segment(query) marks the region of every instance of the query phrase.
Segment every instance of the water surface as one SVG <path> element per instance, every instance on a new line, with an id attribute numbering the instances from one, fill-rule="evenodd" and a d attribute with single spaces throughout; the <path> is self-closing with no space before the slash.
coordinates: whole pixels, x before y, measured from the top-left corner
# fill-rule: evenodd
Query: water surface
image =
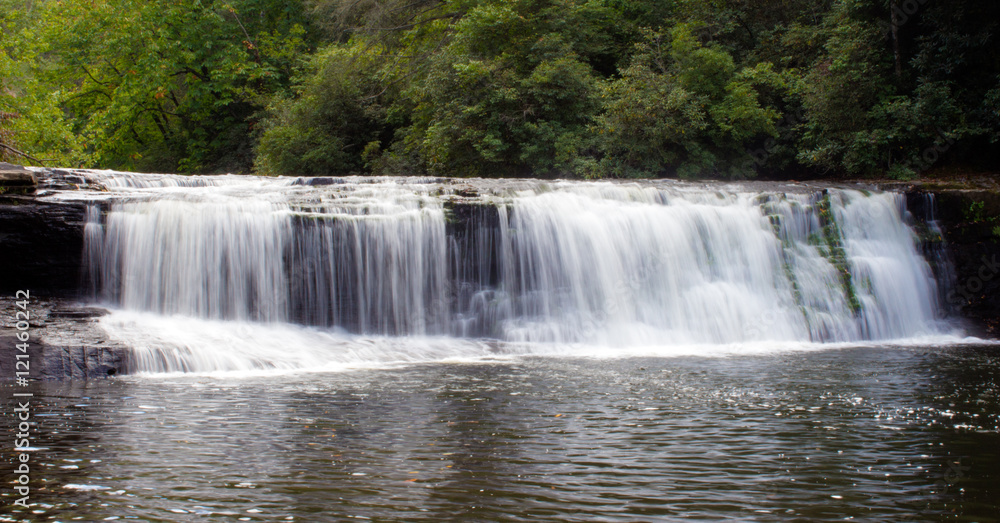
<path id="1" fill-rule="evenodd" d="M 115 518 L 146 521 L 342 521 L 355 518 L 388 521 L 655 521 L 679 519 L 732 520 L 1000 521 L 1000 409 L 997 380 L 1000 375 L 1000 349 L 994 346 L 901 348 L 881 346 L 703 357 L 617 358 L 518 357 L 470 362 L 440 362 L 332 372 L 234 376 L 177 374 L 79 382 L 34 384 L 36 415 L 32 512 L 10 512 L 10 489 L 2 491 L 4 521 L 97 521 Z M 12 434 L 11 418 L 0 421 L 3 434 Z M 11 454 L 4 453 L 4 469 L 12 467 Z"/>

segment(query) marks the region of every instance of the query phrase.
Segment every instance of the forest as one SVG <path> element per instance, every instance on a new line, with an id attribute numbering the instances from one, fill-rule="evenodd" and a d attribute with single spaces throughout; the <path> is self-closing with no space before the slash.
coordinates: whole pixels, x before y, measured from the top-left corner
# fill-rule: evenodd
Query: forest
<path id="1" fill-rule="evenodd" d="M 935 168 L 995 172 L 1000 165 L 1000 26 L 1000 2 L 967 0 L 656 0 L 0 0 L 0 160 L 24 164 L 155 172 L 296 175 L 361 174 L 505 177 L 781 179 L 864 177 L 911 179 Z"/>

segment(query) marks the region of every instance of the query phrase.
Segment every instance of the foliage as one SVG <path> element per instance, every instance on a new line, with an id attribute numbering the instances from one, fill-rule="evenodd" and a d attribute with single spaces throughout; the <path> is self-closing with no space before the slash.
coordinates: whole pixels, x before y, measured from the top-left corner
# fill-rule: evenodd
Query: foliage
<path id="1" fill-rule="evenodd" d="M 768 62 L 738 71 L 730 54 L 716 46 L 704 46 L 696 39 L 690 26 L 680 25 L 672 29 L 668 40 L 663 34 L 651 33 L 648 42 L 641 44 L 631 66 L 622 72 L 622 77 L 607 84 L 602 95 L 606 101 L 596 129 L 601 138 L 603 173 L 618 176 L 664 175 L 673 174 L 686 178 L 705 176 L 739 178 L 753 176 L 747 147 L 751 140 L 762 135 L 776 136 L 775 122 L 779 116 L 777 109 L 760 106 L 757 88 L 761 84 L 781 88 L 783 81 Z"/>
<path id="2" fill-rule="evenodd" d="M 87 158 L 82 151 L 82 140 L 71 131 L 71 123 L 59 105 L 60 92 L 44 81 L 41 54 L 47 49 L 34 30 L 42 16 L 42 9 L 30 1 L 0 0 L 0 142 L 7 147 L 0 147 L 0 160 L 26 164 L 34 164 L 44 160 L 65 165 L 75 165 Z"/>
<path id="3" fill-rule="evenodd" d="M 35 55 L 27 58 L 31 71 L 18 87 L 39 97 L 48 85 L 54 98 L 47 106 L 61 109 L 73 131 L 86 144 L 80 156 L 81 163 L 132 169 L 203 171 L 248 167 L 250 155 L 248 135 L 262 96 L 287 86 L 295 56 L 305 50 L 298 1 L 243 0 L 229 5 L 221 2 L 106 0 L 94 2 L 74 1 L 37 3 L 38 16 L 23 40 L 32 45 Z"/>
<path id="4" fill-rule="evenodd" d="M 975 10 L 930 5 L 901 19 L 898 2 L 837 2 L 813 35 L 824 42 L 823 51 L 806 74 L 802 96 L 808 112 L 808 119 L 799 156 L 803 163 L 830 171 L 864 175 L 886 173 L 895 177 L 909 178 L 932 166 L 948 153 L 956 141 L 991 135 L 997 121 L 989 122 L 989 96 L 984 91 L 996 70 L 996 45 L 987 45 L 992 38 L 981 22 L 974 22 Z M 982 73 L 957 75 L 972 48 L 980 48 L 994 60 L 983 68 L 989 75 L 974 84 L 975 95 L 971 95 L 967 80 Z M 892 9 L 897 9 L 897 37 L 891 36 Z M 893 45 L 886 44 L 895 38 L 899 40 L 900 60 L 894 60 Z M 981 122 L 970 122 L 967 114 L 976 115 Z"/>
<path id="5" fill-rule="evenodd" d="M 387 124 L 386 87 L 378 75 L 378 49 L 367 50 L 358 45 L 351 47 L 332 47 L 316 54 L 307 69 L 303 85 L 296 90 L 295 96 L 276 99 L 269 108 L 270 114 L 258 146 L 257 171 L 266 174 L 286 174 L 315 175 L 359 171 L 365 168 L 365 159 L 377 154 L 391 137 L 391 129 Z"/>
<path id="6" fill-rule="evenodd" d="M 610 13 L 598 6 L 568 1 L 537 2 L 517 1 L 505 3 L 488 3 L 474 8 L 454 27 L 449 43 L 435 58 L 426 77 L 405 92 L 413 104 L 412 124 L 402 133 L 405 151 L 418 154 L 430 172 L 478 176 L 550 174 L 570 172 L 585 143 L 586 128 L 598 105 L 594 97 L 596 77 L 586 59 L 609 50 L 587 37 L 598 25 L 610 23 Z M 563 24 L 571 24 L 577 32 L 559 31 Z"/>
<path id="7" fill-rule="evenodd" d="M 151 0 L 0 0 L 0 140 L 10 147 L 59 164 L 183 172 L 255 171 L 268 174 L 319 174 L 357 172 L 467 176 L 703 177 L 730 178 L 832 175 L 912 177 L 932 167 L 959 164 L 990 170 L 1000 163 L 1000 47 L 996 42 L 1000 3 L 965 0 L 944 3 L 889 0 L 784 0 L 757 3 L 740 0 L 239 0 Z"/>

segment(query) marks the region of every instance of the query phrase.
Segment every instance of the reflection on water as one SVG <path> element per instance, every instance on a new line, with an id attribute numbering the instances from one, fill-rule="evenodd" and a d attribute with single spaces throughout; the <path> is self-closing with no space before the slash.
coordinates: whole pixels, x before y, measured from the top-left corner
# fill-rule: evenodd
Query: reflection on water
<path id="1" fill-rule="evenodd" d="M 8 416 L 0 424 L 4 439 L 3 521 L 96 521 L 112 518 L 153 521 L 341 521 L 349 518 L 410 521 L 659 520 L 678 518 L 777 520 L 1000 521 L 1000 402 L 997 398 L 1000 352 L 995 346 L 939 349 L 848 349 L 755 356 L 599 359 L 529 358 L 491 362 L 419 364 L 402 368 L 231 379 L 205 376 L 131 377 L 118 380 L 35 384 L 37 433 L 31 511 L 11 512 L 9 441 L 15 428 Z M 13 388 L 3 385 L 5 404 Z"/>

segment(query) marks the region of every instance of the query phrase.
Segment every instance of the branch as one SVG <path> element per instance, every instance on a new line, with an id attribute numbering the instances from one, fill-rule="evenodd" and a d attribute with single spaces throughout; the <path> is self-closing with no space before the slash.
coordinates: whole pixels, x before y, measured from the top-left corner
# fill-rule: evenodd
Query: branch
<path id="1" fill-rule="evenodd" d="M 422 67 L 426 66 L 426 62 L 422 62 L 420 59 L 433 55 L 439 51 L 443 46 L 447 38 L 442 38 L 433 49 L 424 53 L 410 57 L 415 64 L 409 71 L 393 80 L 388 82 L 382 90 L 372 95 L 362 97 L 358 100 L 365 101 L 372 100 L 381 96 L 393 86 L 418 73 Z M 392 74 L 387 72 L 381 81 L 384 81 Z M 396 59 L 397 63 L 401 62 L 404 58 L 397 56 Z"/>
<path id="2" fill-rule="evenodd" d="M 753 31 L 751 29 L 745 21 L 738 14 L 734 14 L 735 18 L 748 34 L 750 36 L 751 40 L 755 39 Z"/>
<path id="3" fill-rule="evenodd" d="M 113 101 L 113 97 L 109 94 L 99 89 L 94 89 L 84 92 L 75 94 L 65 99 L 64 102 L 66 102 L 89 95 L 94 94 L 98 94 L 103 96 L 107 98 L 108 100 Z"/>
<path id="4" fill-rule="evenodd" d="M 48 160 L 40 160 L 11 146 L 4 143 L 0 142 L 0 147 L 1 147 L 15 154 L 17 154 L 37 163 L 42 164 Z"/>
<path id="5" fill-rule="evenodd" d="M 103 86 L 110 86 L 113 84 L 110 82 L 102 82 L 96 79 L 86 66 L 81 64 L 80 68 L 81 67 L 87 75 L 93 81 L 97 84 Z"/>
<path id="6" fill-rule="evenodd" d="M 189 73 L 193 75 L 200 80 L 204 82 L 209 82 L 210 80 L 209 76 L 199 72 L 190 67 L 185 66 L 181 68 L 182 69 L 171 76 L 177 76 L 182 74 Z"/>
<path id="7" fill-rule="evenodd" d="M 401 25 L 394 27 L 385 28 L 381 27 L 372 28 L 376 31 L 380 31 L 384 32 L 405 30 L 410 29 L 429 22 L 437 20 L 451 18 L 458 21 L 465 13 L 460 11 L 456 11 L 450 13 L 429 17 L 418 21 Z M 415 15 L 411 20 L 416 17 Z"/>
<path id="8" fill-rule="evenodd" d="M 246 43 L 249 49 L 252 53 L 254 57 L 254 61 L 260 63 L 260 57 L 257 45 L 247 31 L 245 27 L 242 23 L 236 10 L 230 7 L 229 11 L 233 16 L 246 38 Z"/>

